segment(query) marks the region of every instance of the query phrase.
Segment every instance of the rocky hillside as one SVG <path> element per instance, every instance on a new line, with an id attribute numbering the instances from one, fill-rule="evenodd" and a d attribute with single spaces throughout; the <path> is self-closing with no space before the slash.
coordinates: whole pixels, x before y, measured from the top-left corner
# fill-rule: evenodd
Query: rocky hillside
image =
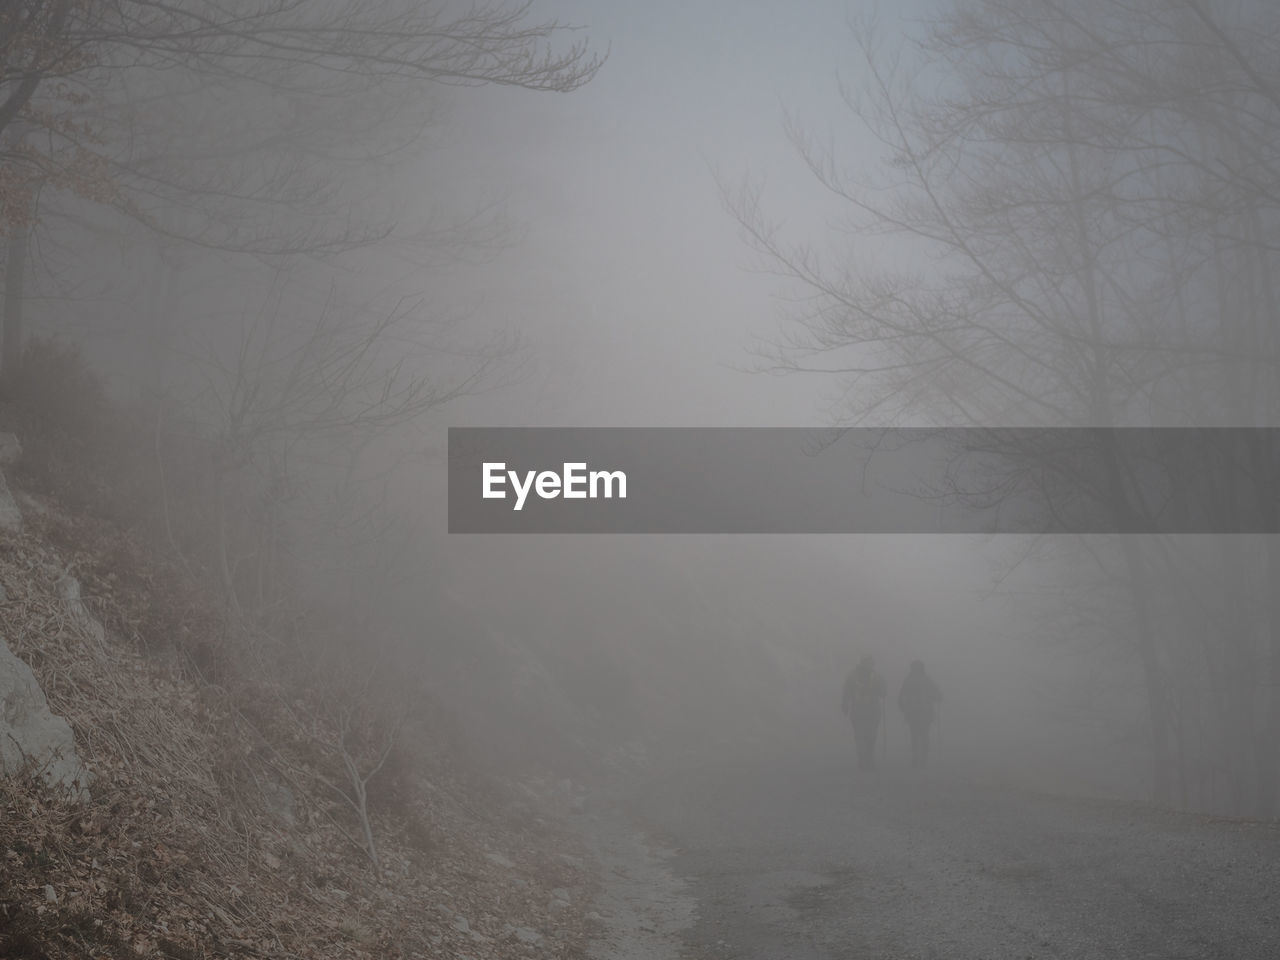
<path id="1" fill-rule="evenodd" d="M 277 669 L 282 657 L 252 636 L 238 634 L 191 580 L 120 526 L 72 512 L 38 491 L 19 489 L 11 480 L 0 488 L 0 737 L 0 957 L 44 958 L 365 957 L 577 957 L 583 954 L 592 877 L 589 861 L 568 828 L 575 811 L 573 789 L 549 780 L 505 780 L 469 768 L 444 732 L 449 725 L 425 704 L 392 733 L 353 721 L 329 722 L 323 692 L 305 687 Z M 19 453 L 9 438 L 0 451 L 11 464 Z"/>

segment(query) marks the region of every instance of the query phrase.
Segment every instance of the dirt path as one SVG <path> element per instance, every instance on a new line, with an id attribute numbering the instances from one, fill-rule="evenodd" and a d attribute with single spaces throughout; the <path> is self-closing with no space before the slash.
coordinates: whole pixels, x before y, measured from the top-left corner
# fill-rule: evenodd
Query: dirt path
<path id="1" fill-rule="evenodd" d="M 591 960 L 677 960 L 682 954 L 682 934 L 695 920 L 695 902 L 688 889 L 688 883 L 673 872 L 670 863 L 675 854 L 642 830 L 615 801 L 600 805 L 582 821 L 582 827 L 602 872 L 602 888 L 591 915 L 597 933 L 587 952 Z"/>
<path id="2" fill-rule="evenodd" d="M 843 758 L 794 757 L 706 769 L 648 784 L 630 799 L 633 810 L 654 824 L 678 853 L 656 851 L 635 833 L 597 819 L 597 844 L 606 864 L 606 893 L 601 906 L 615 921 L 593 956 L 642 960 L 785 960 L 855 959 L 981 960 L 1075 958 L 1280 958 L 1280 831 L 1269 825 L 1217 822 L 1120 805 L 1060 799 L 978 786 L 953 777 L 892 769 L 857 778 Z"/>

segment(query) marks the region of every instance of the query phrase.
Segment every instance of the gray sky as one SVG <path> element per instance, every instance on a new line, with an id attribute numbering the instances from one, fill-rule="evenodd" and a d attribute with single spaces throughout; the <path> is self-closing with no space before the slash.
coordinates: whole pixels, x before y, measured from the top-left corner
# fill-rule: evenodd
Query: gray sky
<path id="1" fill-rule="evenodd" d="M 821 378 L 753 373 L 752 344 L 785 328 L 781 280 L 752 270 L 753 256 L 720 200 L 714 170 L 735 181 L 746 175 L 766 180 L 766 205 L 794 236 L 820 244 L 830 206 L 784 135 L 783 112 L 790 108 L 818 137 L 836 136 L 845 154 L 874 162 L 874 153 L 860 151 L 837 82 L 857 76 L 858 64 L 847 20 L 868 15 L 871 5 L 829 0 L 793 5 L 757 0 L 662 0 L 644 5 L 583 0 L 540 0 L 536 13 L 579 25 L 610 58 L 594 82 L 566 97 L 492 88 L 465 90 L 430 164 L 442 164 L 477 197 L 504 194 L 525 235 L 494 261 L 458 271 L 462 300 L 475 305 L 478 321 L 519 329 L 531 348 L 528 380 L 521 386 L 459 403 L 436 421 L 440 450 L 447 425 L 787 426 L 827 424 L 825 401 L 839 385 Z M 990 580 L 969 537 L 906 537 L 829 543 L 838 553 L 873 554 L 898 574 L 950 581 L 948 589 L 970 597 Z M 895 40 L 918 1 L 877 15 L 886 42 Z"/>
<path id="2" fill-rule="evenodd" d="M 842 0 L 793 5 L 758 2 L 661 2 L 641 5 L 564 0 L 538 4 L 537 13 L 585 25 L 595 45 L 610 48 L 609 61 L 591 85 L 566 97 L 499 89 L 468 90 L 450 125 L 448 144 L 430 160 L 462 171 L 479 196 L 505 192 L 511 212 L 526 228 L 522 242 L 467 276 L 466 293 L 487 323 L 508 323 L 529 338 L 536 372 L 526 389 L 462 408 L 465 422 L 607 425 L 793 425 L 825 422 L 820 398 L 835 386 L 808 378 L 750 375 L 752 342 L 775 334 L 780 324 L 779 280 L 751 271 L 752 256 L 720 202 L 714 169 L 735 181 L 747 174 L 767 180 L 767 207 L 797 235 L 818 240 L 827 207 L 782 132 L 783 107 L 794 109 L 823 137 L 846 121 L 837 86 L 837 71 L 856 69 L 845 19 L 851 11 Z M 884 18 L 886 31 L 900 21 Z"/>
<path id="3" fill-rule="evenodd" d="M 746 175 L 765 180 L 767 209 L 795 236 L 821 244 L 830 206 L 784 135 L 783 108 L 793 110 L 818 137 L 835 136 L 845 156 L 875 162 L 852 135 L 837 77 L 856 77 L 857 65 L 846 19 L 866 11 L 836 0 L 794 6 L 759 2 L 658 2 L 644 5 L 557 0 L 538 4 L 538 14 L 587 25 L 594 43 L 610 49 L 610 59 L 594 82 L 567 97 L 500 89 L 465 90 L 428 163 L 468 198 L 505 196 L 524 237 L 491 262 L 456 269 L 444 284 L 475 309 L 477 323 L 519 329 L 530 347 L 529 377 L 521 386 L 462 401 L 432 422 L 433 444 L 443 453 L 445 425 L 790 426 L 828 424 L 824 401 L 840 385 L 816 378 L 743 372 L 757 364 L 751 345 L 784 329 L 781 280 L 750 270 L 754 258 L 720 200 L 714 170 L 735 181 Z M 774 564 L 787 569 L 786 556 L 827 557 L 853 581 L 874 577 L 884 607 L 875 611 L 844 610 L 845 596 L 831 596 L 832 609 L 847 620 L 847 636 L 834 637 L 840 671 L 856 649 L 875 650 L 897 671 L 909 656 L 924 656 L 959 684 L 1012 640 L 981 595 L 993 580 L 985 540 L 962 536 L 780 538 L 768 541 Z M 576 554 L 600 546 L 589 539 L 515 541 L 451 537 L 451 558 L 473 554 L 477 563 L 462 566 L 489 597 L 533 562 L 573 568 Z M 670 556 L 734 557 L 752 545 L 731 538 L 675 538 L 667 543 Z M 879 18 L 887 41 L 902 27 L 900 12 Z M 1003 669 L 1016 676 L 1023 666 L 1007 661 Z M 641 536 L 631 547 L 643 552 L 649 539 Z"/>

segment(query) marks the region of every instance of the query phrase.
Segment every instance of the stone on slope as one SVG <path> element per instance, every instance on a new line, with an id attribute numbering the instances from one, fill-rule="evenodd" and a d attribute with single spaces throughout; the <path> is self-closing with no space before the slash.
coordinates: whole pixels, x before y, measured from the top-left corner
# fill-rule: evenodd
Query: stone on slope
<path id="1" fill-rule="evenodd" d="M 29 666 L 13 654 L 6 643 L 0 638 L 0 776 L 11 777 L 21 773 L 28 761 L 49 784 L 68 789 L 80 800 L 87 799 L 90 776 L 76 753 L 74 735 L 66 720 L 51 713 L 45 696 Z"/>
<path id="2" fill-rule="evenodd" d="M 15 535 L 22 533 L 23 523 L 23 518 L 21 510 L 9 488 L 3 474 L 0 472 L 0 533 Z"/>

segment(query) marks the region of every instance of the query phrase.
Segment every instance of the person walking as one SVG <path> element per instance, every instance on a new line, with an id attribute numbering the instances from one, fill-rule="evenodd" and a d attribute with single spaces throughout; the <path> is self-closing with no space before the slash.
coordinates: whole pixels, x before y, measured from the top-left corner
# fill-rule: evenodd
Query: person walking
<path id="1" fill-rule="evenodd" d="M 942 699 L 940 690 L 931 678 L 926 674 L 923 662 L 918 659 L 912 662 L 899 694 L 898 703 L 911 733 L 912 764 L 917 767 L 925 765 L 928 756 L 930 729 L 936 718 L 938 705 Z"/>
<path id="2" fill-rule="evenodd" d="M 842 698 L 842 709 L 854 729 L 858 768 L 864 770 L 874 768 L 877 735 L 883 715 L 883 706 L 886 689 L 884 680 L 876 670 L 873 658 L 865 654 L 850 672 L 845 681 Z"/>

